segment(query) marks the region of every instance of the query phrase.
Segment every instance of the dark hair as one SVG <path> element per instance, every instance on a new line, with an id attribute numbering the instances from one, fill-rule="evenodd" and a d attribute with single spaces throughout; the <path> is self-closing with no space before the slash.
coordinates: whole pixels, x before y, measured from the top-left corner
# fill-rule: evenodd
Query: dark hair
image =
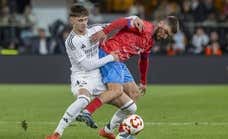
<path id="1" fill-rule="evenodd" d="M 171 32 L 174 34 L 178 32 L 180 27 L 179 26 L 179 22 L 177 18 L 178 17 L 172 16 L 168 16 L 167 15 L 166 20 L 168 24 L 171 28 Z"/>
<path id="2" fill-rule="evenodd" d="M 89 13 L 87 9 L 83 6 L 78 4 L 75 4 L 71 6 L 69 16 L 81 17 L 82 16 L 89 16 Z"/>

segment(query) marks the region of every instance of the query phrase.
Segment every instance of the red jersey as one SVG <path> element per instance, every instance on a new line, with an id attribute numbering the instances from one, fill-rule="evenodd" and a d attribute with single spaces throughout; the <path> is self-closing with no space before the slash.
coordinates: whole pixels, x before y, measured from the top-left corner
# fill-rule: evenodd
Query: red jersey
<path id="1" fill-rule="evenodd" d="M 107 27 L 103 30 L 106 35 L 115 29 L 122 28 L 117 34 L 112 37 L 107 41 L 105 43 L 101 44 L 102 49 L 107 53 L 109 53 L 113 51 L 115 51 L 119 52 L 118 55 L 121 61 L 124 61 L 130 58 L 131 56 L 140 54 L 145 53 L 149 54 L 152 47 L 154 43 L 152 36 L 154 30 L 154 26 L 151 22 L 144 21 L 144 30 L 141 32 L 138 31 L 138 29 L 130 27 L 130 20 L 132 19 L 121 18 L 113 22 Z"/>
<path id="2" fill-rule="evenodd" d="M 109 53 L 113 51 L 117 51 L 120 59 L 122 61 L 128 60 L 131 56 L 140 54 L 138 65 L 140 72 L 140 83 L 145 84 L 143 85 L 147 84 L 147 76 L 149 64 L 149 54 L 151 49 L 154 44 L 154 40 L 152 36 L 152 35 L 154 31 L 154 24 L 150 23 L 151 22 L 144 21 L 144 29 L 141 33 L 135 28 L 131 27 L 130 24 L 132 19 L 122 18 L 119 19 L 114 21 L 109 25 L 105 28 L 103 30 L 104 33 L 107 34 L 117 29 L 121 30 L 111 38 L 102 44 L 100 45 L 105 52 Z"/>

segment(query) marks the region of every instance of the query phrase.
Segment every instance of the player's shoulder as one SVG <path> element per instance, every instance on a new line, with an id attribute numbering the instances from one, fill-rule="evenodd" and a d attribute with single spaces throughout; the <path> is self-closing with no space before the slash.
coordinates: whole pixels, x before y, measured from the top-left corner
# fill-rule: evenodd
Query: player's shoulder
<path id="1" fill-rule="evenodd" d="M 143 20 L 144 26 L 145 31 L 148 32 L 152 32 L 154 28 L 154 24 L 153 23 L 149 21 Z"/>
<path id="2" fill-rule="evenodd" d="M 94 24 L 89 26 L 88 25 L 88 30 L 92 32 L 96 32 L 101 30 L 108 24 Z"/>
<path id="3" fill-rule="evenodd" d="M 74 46 L 75 44 L 79 45 L 80 43 L 79 39 L 81 39 L 73 32 L 71 32 L 68 36 L 66 40 L 65 41 L 65 45 L 68 49 L 68 47 L 72 48 L 76 46 Z"/>

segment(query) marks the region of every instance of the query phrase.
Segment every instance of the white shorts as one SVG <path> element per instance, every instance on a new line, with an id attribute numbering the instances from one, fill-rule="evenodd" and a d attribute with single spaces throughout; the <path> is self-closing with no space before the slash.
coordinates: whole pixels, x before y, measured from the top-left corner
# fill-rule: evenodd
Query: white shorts
<path id="1" fill-rule="evenodd" d="M 78 74 L 72 74 L 71 77 L 71 90 L 74 95 L 77 96 L 80 89 L 87 89 L 89 92 L 91 96 L 97 96 L 106 90 L 106 87 L 102 82 L 101 76 L 82 75 Z"/>

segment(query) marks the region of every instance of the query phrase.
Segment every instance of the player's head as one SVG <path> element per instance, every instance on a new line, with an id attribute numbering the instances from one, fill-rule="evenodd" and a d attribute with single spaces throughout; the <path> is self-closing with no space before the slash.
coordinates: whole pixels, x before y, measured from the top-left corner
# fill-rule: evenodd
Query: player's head
<path id="1" fill-rule="evenodd" d="M 87 26 L 89 13 L 87 9 L 83 6 L 81 5 L 75 4 L 71 6 L 69 15 L 70 21 L 70 23 L 74 28 L 75 29 L 78 31 L 83 33 L 86 30 Z"/>
<path id="2" fill-rule="evenodd" d="M 154 36 L 155 40 L 164 40 L 169 38 L 174 34 L 178 32 L 179 28 L 179 22 L 177 18 L 173 16 L 170 16 L 166 17 L 163 21 L 162 19 L 159 23 L 158 21 L 157 28 L 155 29 Z"/>

